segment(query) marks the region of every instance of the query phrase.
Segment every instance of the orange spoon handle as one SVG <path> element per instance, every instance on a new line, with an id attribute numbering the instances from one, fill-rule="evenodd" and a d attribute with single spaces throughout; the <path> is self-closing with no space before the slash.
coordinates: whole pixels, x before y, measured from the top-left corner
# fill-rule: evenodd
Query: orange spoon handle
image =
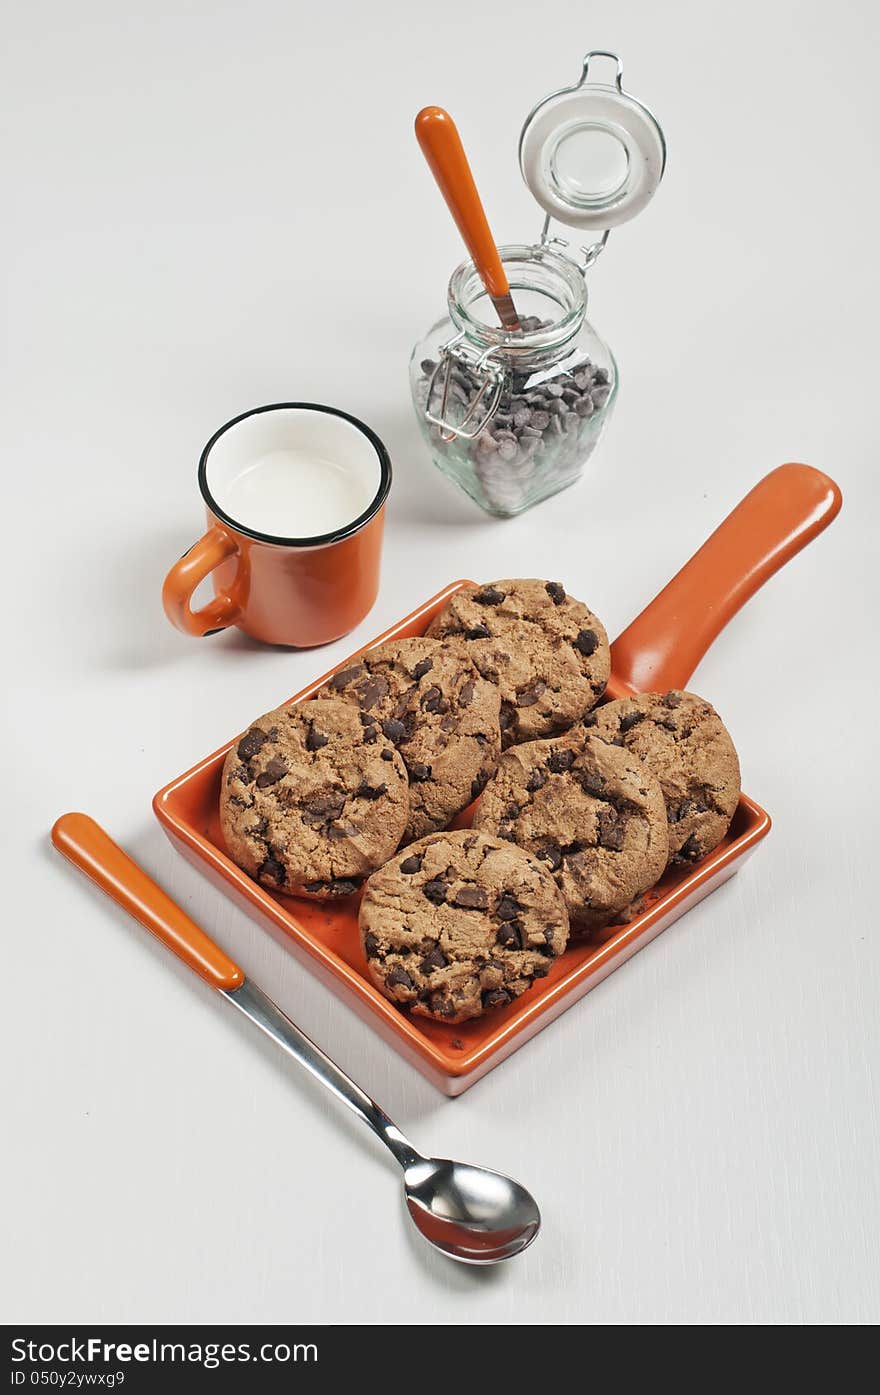
<path id="1" fill-rule="evenodd" d="M 244 980 L 244 973 L 209 937 L 108 835 L 93 819 L 82 813 L 66 813 L 56 821 L 51 834 L 53 845 L 99 887 L 214 989 L 230 991 L 240 987 Z"/>
<path id="2" fill-rule="evenodd" d="M 428 106 L 418 113 L 415 122 L 416 137 L 476 267 L 491 297 L 502 297 L 509 294 L 509 282 L 491 232 L 457 128 L 450 114 L 438 106 Z"/>
<path id="3" fill-rule="evenodd" d="M 790 463 L 778 467 L 759 482 L 658 595 L 612 645 L 612 668 L 616 678 L 636 691 L 683 687 L 718 634 L 742 606 L 767 580 L 832 522 L 842 506 L 842 493 L 832 478 L 807 465 Z"/>

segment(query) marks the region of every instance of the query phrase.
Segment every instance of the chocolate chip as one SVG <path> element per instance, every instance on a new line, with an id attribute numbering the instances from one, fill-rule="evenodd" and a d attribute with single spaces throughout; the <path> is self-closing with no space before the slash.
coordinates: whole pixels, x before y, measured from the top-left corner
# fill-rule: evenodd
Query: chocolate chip
<path id="1" fill-rule="evenodd" d="M 241 760 L 248 761 L 261 750 L 267 738 L 265 733 L 260 728 L 252 728 L 240 739 L 237 749 L 237 754 Z"/>
<path id="2" fill-rule="evenodd" d="M 401 966 L 395 966 L 388 975 L 386 979 L 387 986 L 392 987 L 399 986 L 407 990 L 411 990 L 415 987 L 413 981 L 408 973 Z"/>
<path id="3" fill-rule="evenodd" d="M 261 818 L 247 830 L 250 836 L 261 838 L 267 832 L 268 826 L 268 818 Z"/>
<path id="4" fill-rule="evenodd" d="M 495 913 L 498 918 L 503 921 L 509 921 L 516 918 L 521 908 L 519 903 L 513 895 L 505 892 L 501 896 L 496 907 Z"/>
<path id="5" fill-rule="evenodd" d="M 533 793 L 542 788 L 546 782 L 546 778 L 539 768 L 535 768 L 530 775 L 526 785 L 526 790 Z"/>
<path id="6" fill-rule="evenodd" d="M 344 896 L 353 894 L 358 890 L 361 883 L 360 879 L 338 878 L 334 878 L 328 885 L 328 889 L 332 896 Z"/>
<path id="7" fill-rule="evenodd" d="M 536 680 L 533 684 L 523 690 L 517 692 L 517 706 L 521 708 L 531 706 L 537 703 L 546 690 L 547 684 L 541 680 Z"/>
<path id="8" fill-rule="evenodd" d="M 381 729 L 386 738 L 396 744 L 400 742 L 407 734 L 407 729 L 404 723 L 396 719 L 387 719 L 381 723 Z"/>
<path id="9" fill-rule="evenodd" d="M 448 964 L 448 960 L 439 948 L 435 948 L 420 962 L 420 969 L 423 973 L 430 974 L 433 970 L 443 968 Z"/>
<path id="10" fill-rule="evenodd" d="M 551 924 L 544 927 L 544 937 L 546 944 L 553 949 L 557 929 L 558 927 Z"/>
<path id="11" fill-rule="evenodd" d="M 423 862 L 423 854 L 413 854 L 404 859 L 399 866 L 399 871 L 405 875 L 412 875 L 420 870 Z"/>
<path id="12" fill-rule="evenodd" d="M 327 834 L 330 840 L 339 842 L 358 835 L 359 830 L 354 825 L 347 823 L 344 824 L 334 823 L 328 827 Z"/>
<path id="13" fill-rule="evenodd" d="M 664 704 L 670 708 L 676 708 L 682 703 L 682 693 L 676 690 L 670 690 L 665 695 L 663 699 Z"/>
<path id="14" fill-rule="evenodd" d="M 482 1005 L 486 1008 L 491 1008 L 505 1005 L 512 1001 L 511 996 L 506 990 L 498 988 L 483 993 L 482 998 Z"/>
<path id="15" fill-rule="evenodd" d="M 261 865 L 258 871 L 258 877 L 270 877 L 280 885 L 284 885 L 285 875 L 285 869 L 283 864 L 273 857 L 268 857 Z"/>
<path id="16" fill-rule="evenodd" d="M 597 771 L 589 770 L 585 770 L 580 773 L 580 784 L 585 793 L 595 798 L 601 797 L 605 788 L 605 780 Z"/>
<path id="17" fill-rule="evenodd" d="M 307 735 L 305 744 L 308 751 L 313 752 L 322 748 L 328 744 L 329 738 L 315 728 L 314 724 L 311 724 Z"/>
<path id="18" fill-rule="evenodd" d="M 330 681 L 331 687 L 338 691 L 345 687 L 352 681 L 362 675 L 365 671 L 362 665 L 357 665 L 336 673 Z"/>
<path id="19" fill-rule="evenodd" d="M 305 800 L 302 805 L 302 818 L 305 823 L 312 825 L 329 822 L 340 817 L 344 809 L 346 798 L 345 793 L 331 793 L 315 796 L 309 800 Z"/>
<path id="20" fill-rule="evenodd" d="M 543 963 L 538 963 L 532 967 L 532 978 L 541 978 L 546 977 L 549 973 L 549 966 Z"/>
<path id="21" fill-rule="evenodd" d="M 546 862 L 552 871 L 556 871 L 561 867 L 563 859 L 561 850 L 556 846 L 551 844 L 539 850 L 535 855 L 541 860 Z"/>
<path id="22" fill-rule="evenodd" d="M 249 808 L 253 806 L 254 800 L 252 796 L 248 795 L 247 797 L 243 798 L 237 795 L 230 796 L 230 803 L 241 808 Z"/>
<path id="23" fill-rule="evenodd" d="M 594 713 L 590 713 L 584 718 L 582 723 L 585 728 L 592 728 L 596 726 L 598 721 L 597 715 Z"/>
<path id="24" fill-rule="evenodd" d="M 470 795 L 471 801 L 480 797 L 488 781 L 488 772 L 482 772 L 472 781 Z"/>
<path id="25" fill-rule="evenodd" d="M 517 820 L 521 814 L 521 806 L 514 802 L 512 802 L 505 807 L 502 816 L 503 820 L 509 822 Z"/>
<path id="26" fill-rule="evenodd" d="M 420 700 L 420 704 L 423 710 L 433 713 L 437 713 L 447 709 L 446 708 L 441 690 L 438 686 L 432 685 L 424 694 Z"/>
<path id="27" fill-rule="evenodd" d="M 601 807 L 597 820 L 597 834 L 599 846 L 608 850 L 621 851 L 624 845 L 624 837 L 627 819 L 621 817 L 611 805 Z"/>
<path id="28" fill-rule="evenodd" d="M 646 714 L 639 711 L 634 711 L 621 717 L 619 724 L 619 729 L 622 734 L 629 731 L 645 719 Z"/>
<path id="29" fill-rule="evenodd" d="M 552 773 L 562 773 L 570 770 L 575 760 L 575 751 L 561 748 L 555 748 L 551 753 L 546 763 L 548 770 Z"/>
<path id="30" fill-rule="evenodd" d="M 515 920 L 502 924 L 496 935 L 496 942 L 506 948 L 512 950 L 521 950 L 523 946 L 522 927 L 521 922 Z"/>
<path id="31" fill-rule="evenodd" d="M 370 800 L 375 800 L 380 798 L 387 793 L 388 787 L 385 782 L 377 786 L 372 786 L 364 779 L 356 792 L 358 797 Z"/>
<path id="32" fill-rule="evenodd" d="M 686 841 L 677 854 L 677 860 L 688 861 L 697 861 L 702 855 L 702 853 L 696 835 L 692 833 Z"/>
<path id="33" fill-rule="evenodd" d="M 465 630 L 465 638 L 472 640 L 486 638 L 490 638 L 490 632 L 487 626 L 482 623 Z"/>
<path id="34" fill-rule="evenodd" d="M 597 634 L 592 629 L 581 629 L 573 643 L 574 647 L 582 654 L 589 657 L 595 652 L 598 646 L 599 642 Z"/>
<path id="35" fill-rule="evenodd" d="M 380 946 L 380 942 L 374 934 L 367 932 L 364 940 L 365 950 L 368 955 L 374 956 L 378 953 Z"/>
<path id="36" fill-rule="evenodd" d="M 473 679 L 468 679 L 462 687 L 459 694 L 459 702 L 461 706 L 465 707 L 469 706 L 473 698 L 475 687 L 475 683 Z"/>
<path id="37" fill-rule="evenodd" d="M 464 1043 L 459 1037 L 453 1037 L 450 1041 L 450 1048 L 457 1050 L 464 1050 Z"/>
<path id="38" fill-rule="evenodd" d="M 658 724 L 659 726 L 672 733 L 678 733 L 678 725 L 675 719 L 671 718 L 662 719 Z"/>
<path id="39" fill-rule="evenodd" d="M 428 672 L 433 668 L 433 661 L 429 656 L 419 661 L 413 669 L 411 675 L 414 681 L 418 681 Z"/>
<path id="40" fill-rule="evenodd" d="M 422 888 L 423 895 L 436 906 L 444 903 L 449 886 L 446 882 L 441 879 L 434 879 L 426 883 Z"/>
<path id="41" fill-rule="evenodd" d="M 485 909 L 488 904 L 487 894 L 482 888 L 475 886 L 465 886 L 457 891 L 453 898 L 453 904 L 466 909 Z"/>
<path id="42" fill-rule="evenodd" d="M 473 598 L 476 603 L 485 606 L 495 607 L 501 605 L 505 598 L 505 593 L 490 585 L 475 593 Z"/>
<path id="43" fill-rule="evenodd" d="M 266 769 L 257 777 L 256 784 L 258 788 L 262 789 L 278 782 L 288 771 L 287 761 L 280 757 L 273 757 L 267 764 Z"/>
<path id="44" fill-rule="evenodd" d="M 566 600 L 566 593 L 562 585 L 557 582 L 546 582 L 545 589 L 556 607 Z"/>
<path id="45" fill-rule="evenodd" d="M 514 726 L 516 721 L 515 708 L 508 700 L 502 700 L 499 719 L 500 730 L 503 732 Z"/>
<path id="46" fill-rule="evenodd" d="M 371 722 L 364 725 L 363 740 L 364 744 L 375 744 L 378 738 L 378 730 L 375 724 Z"/>
<path id="47" fill-rule="evenodd" d="M 410 779 L 416 783 L 422 783 L 431 780 L 432 768 L 424 763 L 415 763 L 409 770 Z"/>
<path id="48" fill-rule="evenodd" d="M 358 690 L 358 699 L 359 705 L 368 710 L 375 706 L 377 702 L 387 696 L 390 690 L 387 680 L 380 676 L 374 676 Z"/>
<path id="49" fill-rule="evenodd" d="M 231 784 L 235 780 L 245 783 L 249 782 L 253 777 L 252 771 L 246 765 L 241 765 L 232 770 L 227 780 L 227 784 Z"/>

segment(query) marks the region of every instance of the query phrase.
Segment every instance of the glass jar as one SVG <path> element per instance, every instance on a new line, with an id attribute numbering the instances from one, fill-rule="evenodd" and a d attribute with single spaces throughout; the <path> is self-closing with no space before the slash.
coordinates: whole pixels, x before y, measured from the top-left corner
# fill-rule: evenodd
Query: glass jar
<path id="1" fill-rule="evenodd" d="M 514 333 L 499 327 L 494 309 L 471 261 L 458 266 L 448 285 L 448 314 L 415 347 L 410 366 L 411 388 L 418 420 L 435 464 L 492 515 L 511 516 L 578 480 L 603 431 L 617 395 L 618 373 L 611 352 L 588 323 L 585 274 L 608 243 L 609 232 L 639 214 L 654 195 L 666 165 L 666 140 L 654 114 L 622 86 L 623 67 L 617 54 L 593 50 L 584 57 L 579 80 L 541 99 L 527 116 L 519 138 L 519 162 L 524 181 L 545 217 L 539 244 L 499 247 L 522 328 Z M 591 240 L 578 248 L 550 233 L 551 220 Z"/>
<path id="2" fill-rule="evenodd" d="M 587 290 L 582 270 L 568 256 L 548 245 L 510 246 L 499 248 L 523 328 L 512 333 L 499 327 L 491 301 L 471 262 L 462 263 L 453 274 L 448 287 L 448 313 L 415 347 L 409 367 L 415 411 L 435 464 L 491 515 L 512 516 L 577 481 L 599 440 L 616 398 L 618 372 L 611 352 L 586 320 Z"/>

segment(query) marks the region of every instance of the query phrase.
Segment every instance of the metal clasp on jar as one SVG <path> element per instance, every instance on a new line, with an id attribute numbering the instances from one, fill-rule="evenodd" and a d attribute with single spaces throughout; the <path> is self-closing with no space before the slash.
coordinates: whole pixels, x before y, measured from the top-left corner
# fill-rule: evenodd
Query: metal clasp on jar
<path id="1" fill-rule="evenodd" d="M 464 341 L 466 336 L 462 333 L 440 347 L 438 360 L 428 380 L 424 411 L 427 421 L 438 428 L 441 441 L 448 444 L 457 439 L 473 440 L 486 428 L 497 410 L 505 384 L 506 370 L 498 358 L 497 345 L 481 352 L 471 349 Z M 457 422 L 449 420 L 450 395 L 465 409 Z M 432 413 L 431 406 L 436 391 L 442 394 L 438 414 Z M 467 394 L 469 390 L 474 393 L 469 402 Z"/>
<path id="2" fill-rule="evenodd" d="M 577 263 L 579 269 L 584 275 L 593 265 L 606 246 L 610 235 L 610 230 L 604 230 L 598 240 L 588 245 L 582 245 L 579 250 L 583 255 L 583 260 Z M 551 250 L 557 250 L 564 256 L 569 256 L 570 241 L 550 234 L 551 219 L 549 213 L 545 218 L 540 237 L 540 245 Z"/>

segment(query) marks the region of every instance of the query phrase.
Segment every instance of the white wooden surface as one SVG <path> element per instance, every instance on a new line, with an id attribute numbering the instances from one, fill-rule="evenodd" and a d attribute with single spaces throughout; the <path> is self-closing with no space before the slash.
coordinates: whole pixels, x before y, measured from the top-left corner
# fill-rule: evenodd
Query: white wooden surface
<path id="1" fill-rule="evenodd" d="M 412 4 L 192 3 L 35 0 L 7 17 L 4 268 L 9 310 L 3 377 L 4 606 L 9 660 L 4 748 L 3 1187 L 4 1319 L 70 1321 L 867 1322 L 880 1317 L 876 873 L 877 198 L 873 187 L 879 19 L 870 3 L 818 4 L 526 5 Z M 746 870 L 462 1100 L 445 1101 L 167 845 L 148 807 L 153 790 L 454 576 L 557 575 L 618 631 L 760 475 L 785 459 L 810 460 L 839 478 L 847 498 L 842 518 L 749 606 L 704 662 L 694 685 L 720 707 L 741 749 L 745 787 L 774 814 L 776 828 Z M 638 223 L 616 234 L 593 277 L 592 319 L 619 356 L 623 385 L 616 419 L 586 481 L 514 523 L 488 521 L 428 467 L 406 400 L 409 345 L 438 313 L 459 245 L 410 135 L 414 111 L 434 100 L 456 113 L 501 240 L 532 236 L 541 223 L 515 167 L 519 122 L 536 98 L 575 77 L 583 50 L 611 46 L 624 54 L 627 84 L 661 114 L 671 150 L 665 184 Z M 268 652 L 235 635 L 190 642 L 167 627 L 158 602 L 163 572 L 200 530 L 194 472 L 201 444 L 219 423 L 248 406 L 289 397 L 339 402 L 372 422 L 391 447 L 396 469 L 382 591 L 374 612 L 352 639 L 320 653 Z M 468 1272 L 433 1259 L 408 1233 L 391 1165 L 358 1129 L 48 849 L 50 822 L 69 807 L 90 810 L 426 1148 L 488 1163 L 520 1175 L 542 1201 L 546 1228 L 530 1254 L 501 1273 Z"/>

